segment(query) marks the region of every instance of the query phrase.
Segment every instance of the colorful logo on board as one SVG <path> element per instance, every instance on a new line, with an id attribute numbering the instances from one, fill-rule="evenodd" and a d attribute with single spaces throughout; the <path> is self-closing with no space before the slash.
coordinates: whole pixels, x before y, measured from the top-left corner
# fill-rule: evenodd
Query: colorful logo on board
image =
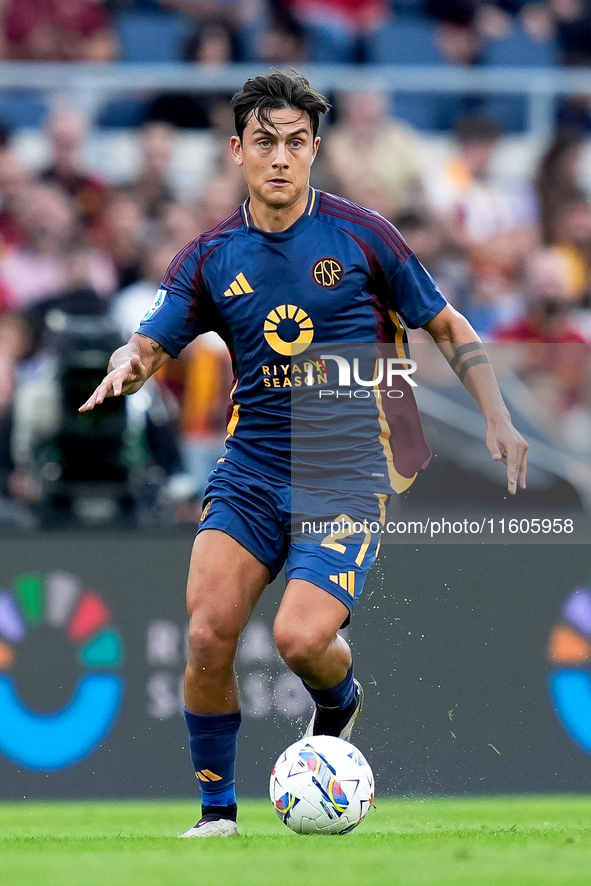
<path id="1" fill-rule="evenodd" d="M 111 624 L 111 612 L 101 596 L 93 590 L 85 590 L 73 575 L 55 572 L 45 578 L 35 573 L 18 577 L 11 590 L 0 589 L 0 753 L 16 764 L 34 770 L 59 770 L 82 760 L 105 738 L 116 718 L 123 697 L 124 682 L 118 671 L 124 660 L 124 646 L 120 634 Z M 33 639 L 35 628 L 54 628 L 75 661 L 81 674 L 65 707 L 47 713 L 30 709 L 21 699 L 13 672 L 20 652 L 30 655 L 35 645 L 26 643 L 27 638 Z M 38 681 L 51 679 L 51 661 L 32 662 L 38 670 Z"/>
<path id="2" fill-rule="evenodd" d="M 565 600 L 561 612 L 562 619 L 552 630 L 549 641 L 548 654 L 552 669 L 549 675 L 549 688 L 559 719 L 570 737 L 586 751 L 591 754 L 591 589 L 587 586 L 579 586 L 574 589 Z"/>

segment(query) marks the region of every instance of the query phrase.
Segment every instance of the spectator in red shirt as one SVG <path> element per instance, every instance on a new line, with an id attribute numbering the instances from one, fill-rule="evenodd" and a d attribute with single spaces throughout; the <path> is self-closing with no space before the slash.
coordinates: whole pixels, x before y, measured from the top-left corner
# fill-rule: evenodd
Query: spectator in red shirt
<path id="1" fill-rule="evenodd" d="M 84 169 L 82 158 L 83 146 L 88 134 L 87 122 L 82 115 L 72 110 L 55 112 L 46 122 L 46 133 L 51 144 L 52 152 L 51 164 L 39 176 L 42 181 L 58 185 L 74 199 L 81 220 L 86 227 L 91 226 L 96 219 L 104 204 L 108 183 L 97 175 L 93 175 Z"/>
<path id="2" fill-rule="evenodd" d="M 311 62 L 352 62 L 365 59 L 366 43 L 391 17 L 391 6 L 384 0 L 289 0 L 286 7 L 306 33 Z"/>
<path id="3" fill-rule="evenodd" d="M 21 195 L 31 182 L 32 178 L 31 174 L 22 163 L 16 154 L 9 149 L 0 151 L 0 248 L 17 246 L 24 242 L 26 235 L 24 230 L 18 219 L 18 212 Z"/>
<path id="4" fill-rule="evenodd" d="M 5 34 L 8 57 L 18 60 L 107 62 L 113 60 L 118 54 L 117 40 L 108 15 L 102 3 L 91 0 L 8 0 L 5 16 Z"/>
<path id="5" fill-rule="evenodd" d="M 493 335 L 493 340 L 501 342 L 564 343 L 586 343 L 588 340 L 577 322 L 577 302 L 569 297 L 565 267 L 557 250 L 550 248 L 540 248 L 527 260 L 525 268 L 524 293 L 525 309 L 523 315 L 515 322 L 498 328 Z"/>

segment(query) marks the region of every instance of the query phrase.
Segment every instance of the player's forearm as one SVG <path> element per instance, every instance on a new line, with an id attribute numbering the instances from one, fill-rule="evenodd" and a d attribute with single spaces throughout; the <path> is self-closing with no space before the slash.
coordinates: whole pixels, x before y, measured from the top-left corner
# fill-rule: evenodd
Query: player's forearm
<path id="1" fill-rule="evenodd" d="M 472 365 L 462 376 L 461 369 L 457 373 L 460 379 L 479 407 L 488 425 L 493 425 L 500 421 L 510 421 L 510 416 L 500 391 L 494 371 L 489 363 L 483 363 L 478 365 Z M 481 354 L 485 355 L 483 346 Z"/>
<path id="2" fill-rule="evenodd" d="M 504 402 L 493 370 L 483 345 L 478 336 L 467 320 L 448 304 L 444 309 L 424 326 L 447 358 L 452 368 L 477 403 L 487 423 L 486 444 L 494 461 L 503 461 L 507 467 L 508 490 L 511 495 L 516 493 L 518 478 L 521 488 L 525 489 L 528 444 L 514 427 Z"/>
<path id="3" fill-rule="evenodd" d="M 464 385 L 479 407 L 487 423 L 492 425 L 500 421 L 510 421 L 510 416 L 501 394 L 496 377 L 482 342 L 477 334 L 463 315 L 448 306 L 445 310 L 424 327 L 430 333 L 459 379 Z"/>
<path id="4" fill-rule="evenodd" d="M 160 344 L 148 337 L 135 333 L 127 343 L 115 351 L 110 358 L 108 369 L 109 372 L 124 365 L 134 356 L 139 357 L 145 369 L 145 377 L 134 384 L 126 387 L 124 393 L 129 394 L 134 393 L 141 388 L 144 383 L 169 359 L 169 355 Z"/>

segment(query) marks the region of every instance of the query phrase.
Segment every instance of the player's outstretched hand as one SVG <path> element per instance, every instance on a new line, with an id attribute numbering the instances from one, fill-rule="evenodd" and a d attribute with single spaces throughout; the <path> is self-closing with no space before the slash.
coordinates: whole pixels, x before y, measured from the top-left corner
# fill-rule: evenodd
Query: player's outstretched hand
<path id="1" fill-rule="evenodd" d="M 146 368 L 138 355 L 132 355 L 124 362 L 109 372 L 87 401 L 79 409 L 79 413 L 91 410 L 107 398 L 135 392 L 144 382 L 148 376 Z"/>
<path id="2" fill-rule="evenodd" d="M 493 426 L 487 428 L 486 444 L 494 461 L 502 461 L 507 467 L 508 492 L 516 495 L 518 479 L 521 490 L 526 488 L 527 452 L 529 445 L 508 419 Z"/>

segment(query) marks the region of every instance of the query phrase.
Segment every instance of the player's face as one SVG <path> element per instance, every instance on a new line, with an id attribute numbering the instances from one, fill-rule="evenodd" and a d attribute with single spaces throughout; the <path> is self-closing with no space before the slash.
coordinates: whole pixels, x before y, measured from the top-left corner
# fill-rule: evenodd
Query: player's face
<path id="1" fill-rule="evenodd" d="M 234 136 L 231 141 L 231 149 L 236 162 L 243 169 L 252 200 L 259 201 L 272 210 L 288 209 L 301 200 L 307 199 L 310 168 L 317 151 L 321 138 L 313 136 L 308 115 L 292 108 L 273 110 L 270 115 L 272 128 L 252 115 L 246 126 L 241 140 Z"/>

